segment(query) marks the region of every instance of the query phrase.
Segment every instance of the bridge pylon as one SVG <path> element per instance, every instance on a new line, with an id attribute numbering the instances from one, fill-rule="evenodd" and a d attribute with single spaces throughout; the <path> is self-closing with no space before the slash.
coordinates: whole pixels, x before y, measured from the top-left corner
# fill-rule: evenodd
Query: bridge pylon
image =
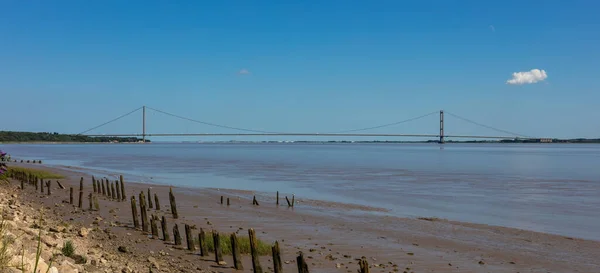
<path id="1" fill-rule="evenodd" d="M 439 131 L 440 129 L 439 136 L 439 144 L 443 144 L 445 143 L 444 134 L 444 111 L 442 110 L 440 110 L 440 124 Z"/>

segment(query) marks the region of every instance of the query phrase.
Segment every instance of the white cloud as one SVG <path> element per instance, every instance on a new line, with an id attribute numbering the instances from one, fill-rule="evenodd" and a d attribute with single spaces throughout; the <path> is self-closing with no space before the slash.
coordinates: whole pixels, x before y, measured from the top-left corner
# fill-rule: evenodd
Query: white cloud
<path id="1" fill-rule="evenodd" d="M 489 27 L 492 32 L 495 32 L 495 28 L 494 25 L 490 25 Z"/>
<path id="2" fill-rule="evenodd" d="M 246 75 L 250 74 L 250 71 L 244 68 L 245 69 L 241 69 L 238 73 L 240 75 Z"/>
<path id="3" fill-rule="evenodd" d="M 509 84 L 514 85 L 531 84 L 543 81 L 547 78 L 547 75 L 545 70 L 535 69 L 531 69 L 533 70 L 522 72 L 514 72 L 512 75 L 512 79 L 507 80 L 506 83 Z"/>

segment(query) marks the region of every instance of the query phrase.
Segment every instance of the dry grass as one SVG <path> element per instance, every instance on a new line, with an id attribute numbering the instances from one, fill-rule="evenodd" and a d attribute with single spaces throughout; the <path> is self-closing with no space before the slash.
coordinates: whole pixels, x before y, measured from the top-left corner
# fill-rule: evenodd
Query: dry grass
<path id="1" fill-rule="evenodd" d="M 7 236 L 7 228 L 5 220 L 2 218 L 0 221 L 0 272 L 4 272 L 8 268 L 8 264 L 12 258 L 13 254 L 10 250 L 10 246 L 14 243 L 13 238 Z M 2 215 L 0 212 L 0 218 Z"/>

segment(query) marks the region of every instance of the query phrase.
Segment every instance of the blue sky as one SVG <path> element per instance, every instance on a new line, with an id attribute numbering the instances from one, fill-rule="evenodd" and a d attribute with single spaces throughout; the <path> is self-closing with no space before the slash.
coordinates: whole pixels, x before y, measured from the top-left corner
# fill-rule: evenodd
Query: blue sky
<path id="1" fill-rule="evenodd" d="M 598 77 L 600 58 L 600 1 L 335 1 L 169 1 L 4 1 L 0 3 L 0 96 L 4 112 L 0 130 L 52 131 L 77 133 L 144 105 L 196 119 L 226 125 L 272 131 L 336 131 L 389 123 L 443 109 L 485 124 L 527 135 L 557 137 L 598 137 L 600 113 L 595 107 L 600 99 Z M 181 121 L 148 111 L 148 131 L 152 133 L 176 132 L 180 133 L 235 132 Z M 369 131 L 373 133 L 437 133 L 438 118 L 434 115 L 415 122 Z M 135 133 L 141 130 L 141 115 L 132 115 L 92 133 Z M 499 133 L 446 117 L 446 134 L 496 135 Z M 545 70 L 547 78 L 531 84 L 507 85 L 514 72 L 526 72 L 533 69 Z"/>

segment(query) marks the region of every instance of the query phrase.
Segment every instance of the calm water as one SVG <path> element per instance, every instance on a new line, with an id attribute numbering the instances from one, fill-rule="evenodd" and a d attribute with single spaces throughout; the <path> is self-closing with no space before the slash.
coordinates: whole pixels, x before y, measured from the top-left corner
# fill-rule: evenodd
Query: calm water
<path id="1" fill-rule="evenodd" d="M 161 183 L 182 186 L 244 189 L 273 192 L 277 190 L 306 198 L 355 203 L 391 209 L 392 214 L 402 216 L 432 216 L 454 220 L 514 227 L 578 237 L 600 240 L 600 145 L 473 145 L 448 144 L 442 147 L 436 144 L 192 144 L 155 144 L 145 145 L 89 145 L 0 145 L 0 149 L 7 150 L 14 158 L 41 159 L 50 164 L 79 166 L 92 169 L 97 172 L 124 173 L 146 182 Z"/>

